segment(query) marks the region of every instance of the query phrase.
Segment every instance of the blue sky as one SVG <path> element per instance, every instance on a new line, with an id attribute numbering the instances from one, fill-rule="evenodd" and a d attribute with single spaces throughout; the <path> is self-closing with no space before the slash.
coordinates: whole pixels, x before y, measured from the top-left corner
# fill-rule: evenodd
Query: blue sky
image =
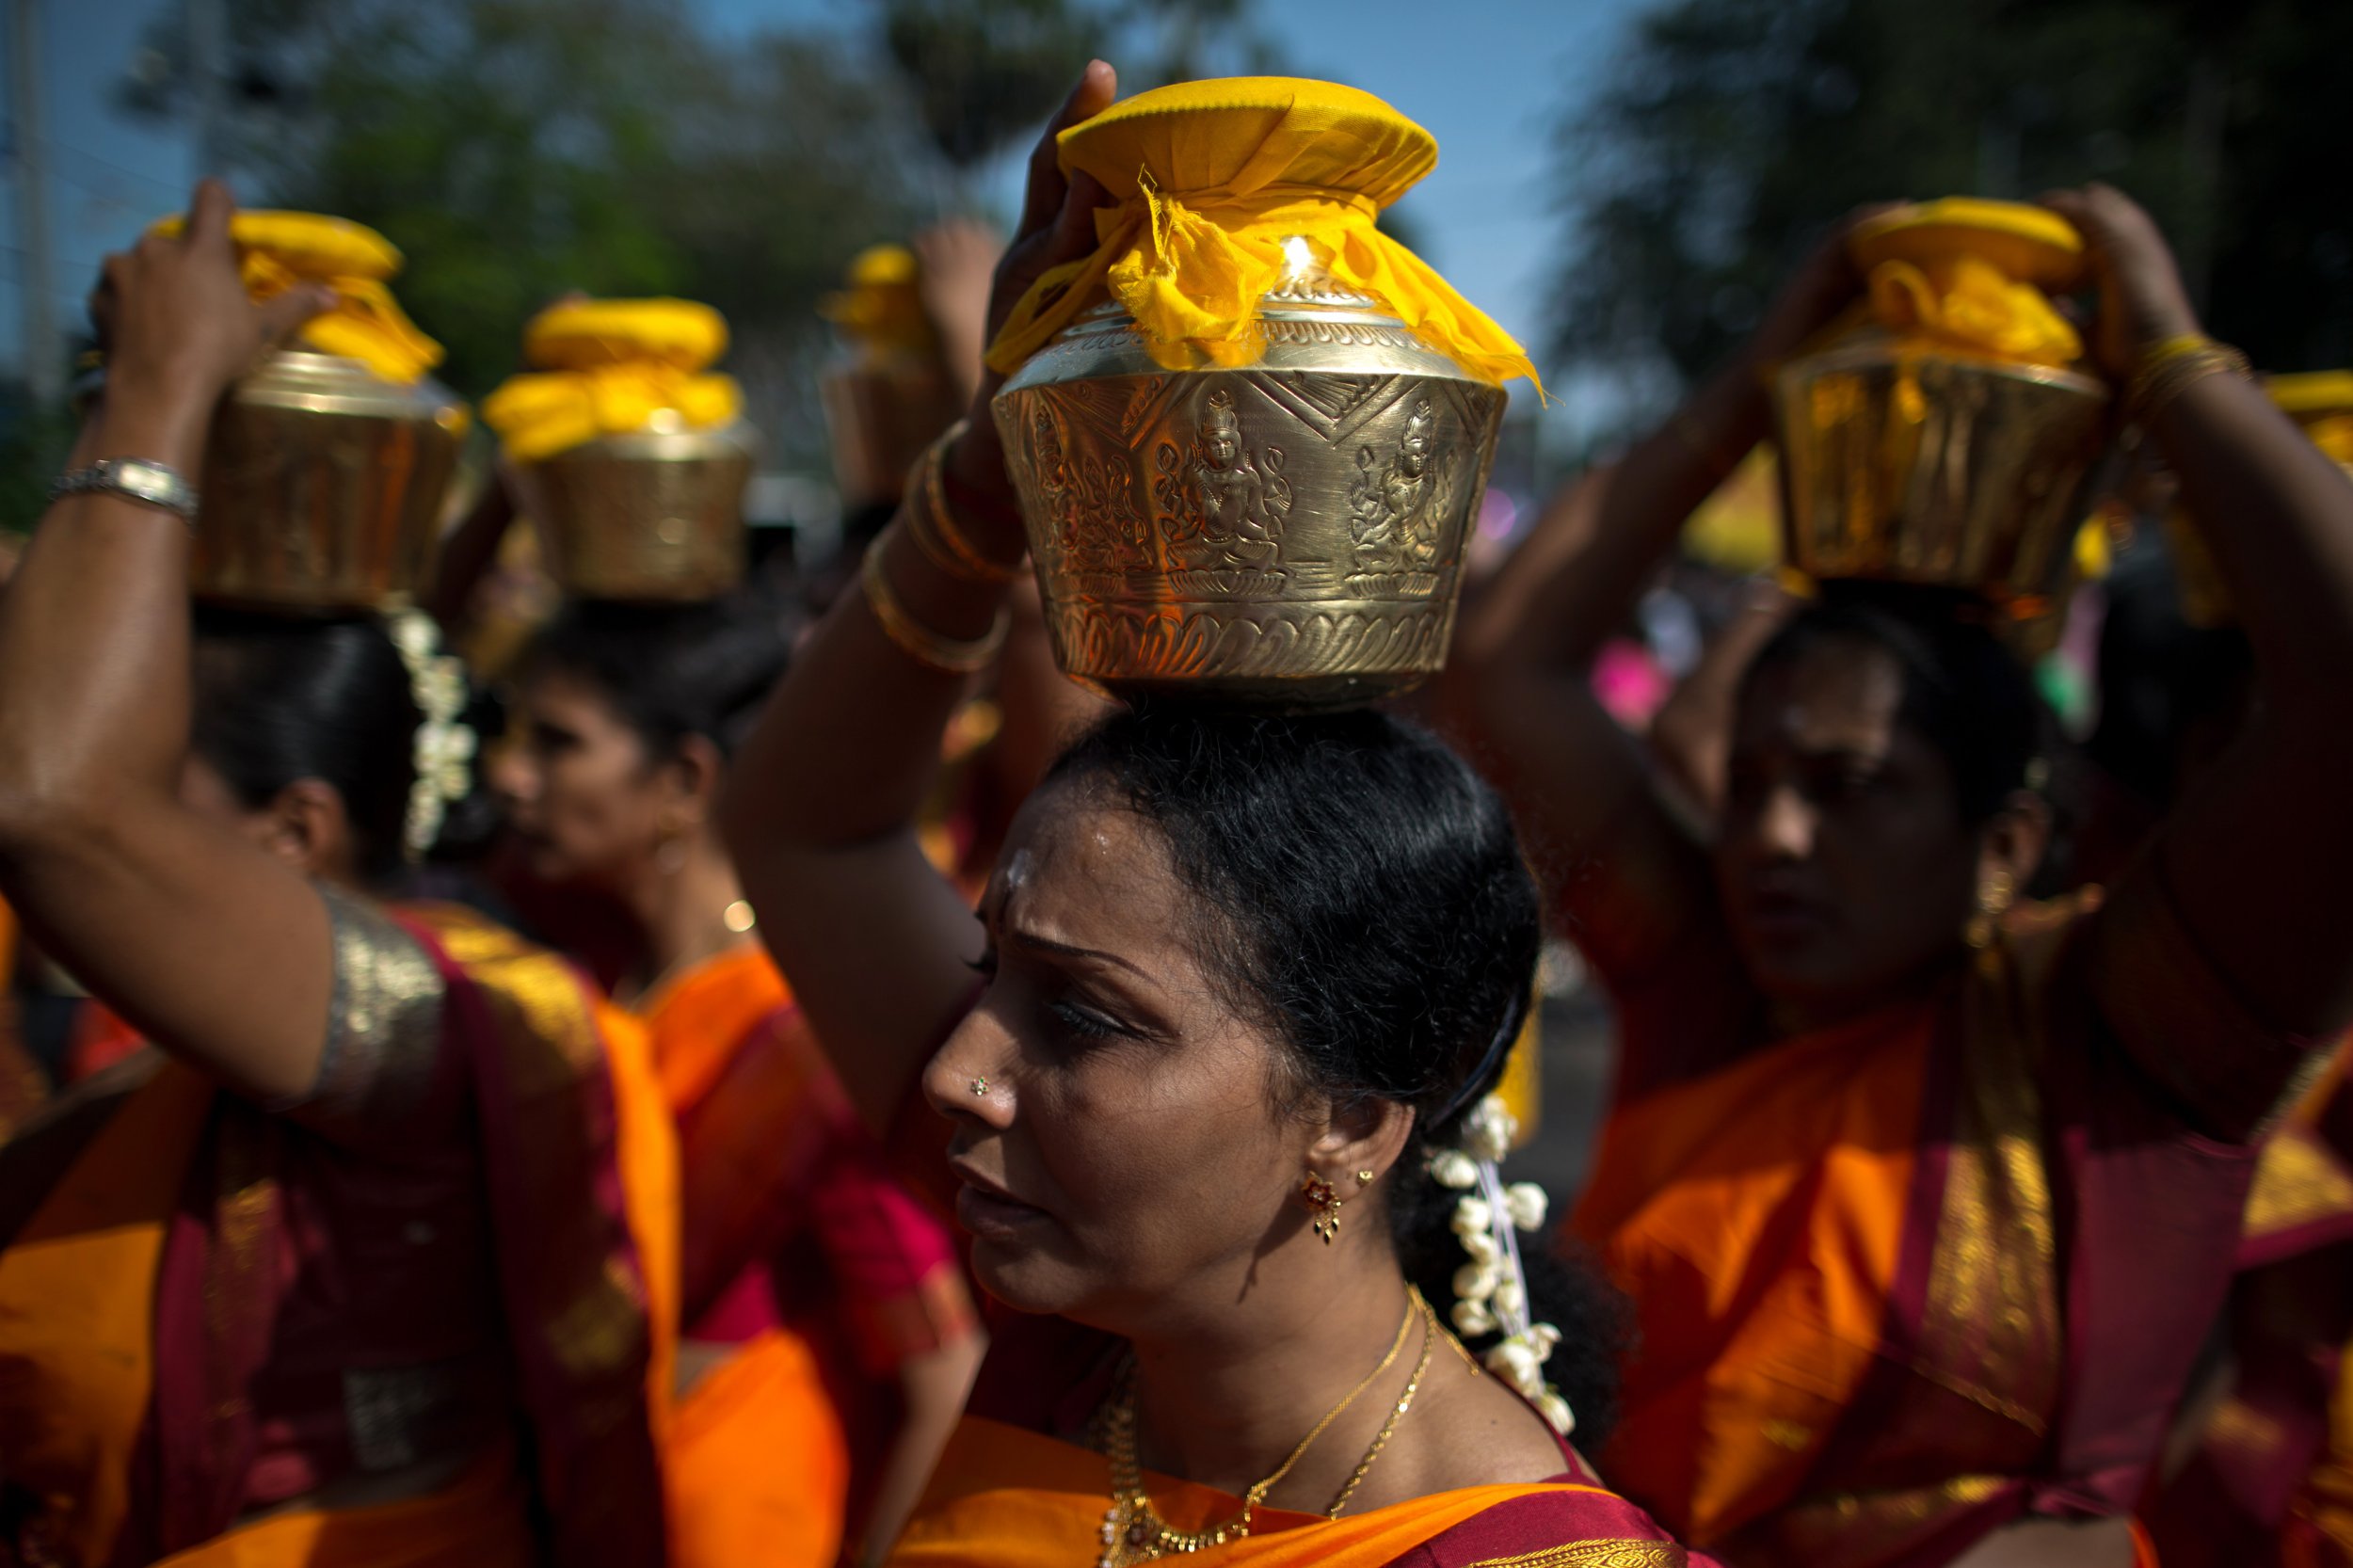
<path id="1" fill-rule="evenodd" d="M 1543 272 L 1561 232 L 1551 203 L 1550 126 L 1603 81 L 1641 0 L 1353 0 L 1346 5 L 1259 0 L 1257 24 L 1281 43 L 1294 71 L 1343 80 L 1382 96 L 1432 129 L 1441 147 L 1440 168 L 1406 201 L 1431 261 L 1507 328 L 1532 343 L 1544 334 Z M 108 100 L 162 0 L 37 0 L 42 20 L 41 60 L 56 308 L 61 322 L 79 322 L 82 297 L 100 257 L 134 236 L 147 219 L 178 204 L 195 171 L 185 145 L 168 130 L 127 121 Z M 726 33 L 774 25 L 849 30 L 860 27 L 868 11 L 860 0 L 690 0 L 708 26 Z M 12 188 L 0 232 L 0 361 L 14 366 L 21 355 L 23 250 Z M 995 183 L 1011 200 L 1011 174 Z"/>

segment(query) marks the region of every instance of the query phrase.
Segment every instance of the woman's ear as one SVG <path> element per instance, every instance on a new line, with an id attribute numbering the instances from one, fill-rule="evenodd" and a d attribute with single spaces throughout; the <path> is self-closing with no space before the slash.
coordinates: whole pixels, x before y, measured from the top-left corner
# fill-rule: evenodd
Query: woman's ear
<path id="1" fill-rule="evenodd" d="M 1352 1197 L 1379 1180 L 1397 1161 L 1410 1137 L 1415 1122 L 1415 1112 L 1401 1101 L 1362 1096 L 1346 1105 L 1337 1107 L 1308 1152 L 1309 1166 L 1332 1183 L 1343 1198 Z"/>
<path id="2" fill-rule="evenodd" d="M 697 826 L 712 820 L 725 767 L 724 760 L 715 744 L 699 734 L 683 738 L 663 770 L 677 792 L 674 805 Z"/>
<path id="3" fill-rule="evenodd" d="M 2023 889 L 2031 884 L 2050 848 L 2055 819 L 2049 803 L 2038 793 L 2024 790 L 2013 792 L 1998 813 L 1979 831 L 1978 884 L 1981 888 L 1995 885 Z"/>
<path id="4" fill-rule="evenodd" d="M 317 778 L 299 778 L 282 787 L 267 805 L 249 818 L 258 844 L 310 878 L 349 883 L 356 877 L 359 860 L 343 798 L 333 786 Z"/>

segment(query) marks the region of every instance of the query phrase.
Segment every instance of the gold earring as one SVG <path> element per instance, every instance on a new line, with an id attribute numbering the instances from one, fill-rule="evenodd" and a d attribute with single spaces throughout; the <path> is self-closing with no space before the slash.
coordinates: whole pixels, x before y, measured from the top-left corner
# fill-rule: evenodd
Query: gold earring
<path id="1" fill-rule="evenodd" d="M 1306 1173 L 1300 1189 L 1301 1196 L 1311 1213 L 1313 1229 L 1327 1247 L 1336 1239 L 1339 1229 L 1339 1212 L 1343 1205 L 1332 1183 L 1311 1169 Z"/>
<path id="2" fill-rule="evenodd" d="M 1354 1173 L 1357 1180 L 1361 1183 L 1369 1185 L 1376 1177 L 1376 1173 L 1370 1170 L 1359 1170 Z"/>
<path id="3" fill-rule="evenodd" d="M 1994 941 L 1999 919 L 2008 912 L 2015 898 L 2015 880 L 2007 870 L 1996 870 L 1988 877 L 1979 893 L 1977 911 L 1969 920 L 1965 935 L 1966 943 L 1974 950 L 1981 952 L 1991 947 Z"/>

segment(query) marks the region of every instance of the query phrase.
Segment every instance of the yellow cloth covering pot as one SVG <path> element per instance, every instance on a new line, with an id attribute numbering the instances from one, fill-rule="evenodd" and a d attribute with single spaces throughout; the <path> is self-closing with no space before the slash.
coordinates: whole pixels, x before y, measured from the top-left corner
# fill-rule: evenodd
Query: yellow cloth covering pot
<path id="1" fill-rule="evenodd" d="M 708 305 L 675 299 L 564 301 L 542 312 L 525 328 L 524 355 L 535 369 L 506 380 L 483 405 L 515 465 L 523 506 L 536 522 L 548 568 L 568 593 L 588 598 L 689 601 L 725 594 L 741 579 L 746 560 L 741 501 L 754 463 L 753 434 L 740 422 L 741 393 L 733 378 L 708 371 L 728 344 L 725 320 Z"/>

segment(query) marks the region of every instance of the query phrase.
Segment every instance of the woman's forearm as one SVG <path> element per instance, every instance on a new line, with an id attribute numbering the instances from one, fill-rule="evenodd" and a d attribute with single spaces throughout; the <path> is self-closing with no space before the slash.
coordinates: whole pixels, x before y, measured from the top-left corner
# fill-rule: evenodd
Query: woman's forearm
<path id="1" fill-rule="evenodd" d="M 952 574 L 933 562 L 909 536 L 908 510 L 925 502 L 915 494 L 873 547 L 877 584 L 847 591 L 800 651 L 729 772 L 721 824 L 763 936 L 860 1115 L 878 1131 L 893 1125 L 943 1027 L 969 999 L 981 936 L 968 904 L 923 856 L 915 829 L 949 718 L 968 689 L 968 678 L 912 653 L 904 642 L 981 644 L 1003 614 L 1009 584 Z M 968 543 L 1005 564 L 1018 530 L 987 526 L 968 507 L 954 518 Z M 902 620 L 894 638 L 872 599 L 885 596 Z"/>
<path id="2" fill-rule="evenodd" d="M 2353 656 L 2353 484 L 2251 381 L 2216 373 L 2191 384 L 2154 416 L 2153 430 L 2228 585 L 2253 649 L 2267 707 L 2313 705 L 2332 715 L 2353 706 L 2345 673 Z"/>
<path id="3" fill-rule="evenodd" d="M 968 687 L 968 679 L 920 662 L 891 641 L 864 593 L 854 588 L 843 595 L 804 646 L 732 768 L 726 822 L 730 840 L 740 855 L 859 843 L 912 823 L 938 763 L 940 734 Z M 909 536 L 905 516 L 922 498 L 910 493 L 894 524 L 878 539 L 882 573 L 909 616 L 943 636 L 966 642 L 985 637 L 1003 611 L 1009 584 L 952 577 L 931 563 Z M 1018 559 L 1019 537 L 959 513 L 956 523 L 978 547 L 1004 559 Z M 967 433 L 964 465 L 996 462 L 994 434 Z"/>
<path id="4" fill-rule="evenodd" d="M 190 727 L 188 527 L 174 512 L 100 491 L 52 505 L 0 611 L 0 884 L 45 949 L 148 1036 L 236 1088 L 269 1100 L 300 1096 L 314 1083 L 333 972 L 326 907 L 296 866 L 180 800 Z M 152 235 L 108 262 L 93 308 L 111 362 L 106 400 L 77 449 L 77 459 L 144 457 L 198 480 L 211 415 L 225 388 L 264 352 L 328 302 L 316 288 L 295 288 L 258 308 L 248 296 L 231 233 L 232 204 L 224 187 L 205 182 L 182 237 Z"/>
<path id="5" fill-rule="evenodd" d="M 125 791 L 168 796 L 174 786 L 188 730 L 187 524 L 169 511 L 104 491 L 64 497 L 51 504 L 23 560 L 0 616 L 0 833 L 19 854 L 61 846 L 70 820 L 109 813 Z M 194 483 L 199 476 L 209 409 L 165 390 L 128 389 L 96 412 L 75 446 L 76 466 L 106 458 L 141 458 L 168 465 Z"/>

